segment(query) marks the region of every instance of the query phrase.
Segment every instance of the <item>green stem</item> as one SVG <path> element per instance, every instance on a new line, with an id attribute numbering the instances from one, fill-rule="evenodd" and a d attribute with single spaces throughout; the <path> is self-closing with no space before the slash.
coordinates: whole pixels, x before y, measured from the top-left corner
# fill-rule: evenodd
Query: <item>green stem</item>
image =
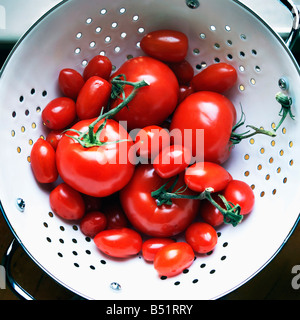
<path id="1" fill-rule="evenodd" d="M 279 113 L 279 116 L 281 116 L 281 120 L 280 121 L 274 130 L 275 131 L 279 130 L 278 129 L 282 124 L 288 115 L 294 120 L 295 116 L 292 114 L 291 109 L 293 103 L 292 98 L 289 97 L 283 93 L 280 92 L 276 94 L 276 99 L 281 105 L 281 109 Z"/>

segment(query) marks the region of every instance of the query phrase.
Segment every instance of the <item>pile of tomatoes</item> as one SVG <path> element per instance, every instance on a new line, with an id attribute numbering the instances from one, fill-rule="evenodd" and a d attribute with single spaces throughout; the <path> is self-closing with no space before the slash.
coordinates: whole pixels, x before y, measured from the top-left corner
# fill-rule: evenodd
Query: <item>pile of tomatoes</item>
<path id="1" fill-rule="evenodd" d="M 31 149 L 31 167 L 37 182 L 54 185 L 48 200 L 53 212 L 63 219 L 77 221 L 83 234 L 93 239 L 96 246 L 109 257 L 128 258 L 141 252 L 145 260 L 152 263 L 160 276 L 175 276 L 193 263 L 196 254 L 200 255 L 212 251 L 217 244 L 218 239 L 216 228 L 224 223 L 230 223 L 232 215 L 239 218 L 237 225 L 243 216 L 251 212 L 254 205 L 254 195 L 252 189 L 243 181 L 235 180 L 222 165 L 229 157 L 233 148 L 231 134 L 237 119 L 235 107 L 226 96 L 226 91 L 233 87 L 237 80 L 237 72 L 231 65 L 224 63 L 213 64 L 195 75 L 193 68 L 186 59 L 188 48 L 188 38 L 182 32 L 170 30 L 158 30 L 145 35 L 139 44 L 145 55 L 126 60 L 117 71 L 112 72 L 112 64 L 107 56 L 98 55 L 89 61 L 82 74 L 71 68 L 62 69 L 58 76 L 58 82 L 62 95 L 49 102 L 42 111 L 42 120 L 49 132 L 45 139 L 39 138 Z M 174 241 L 174 235 L 184 235 L 185 241 Z M 197 133 L 198 129 L 203 133 L 200 148 Z"/>

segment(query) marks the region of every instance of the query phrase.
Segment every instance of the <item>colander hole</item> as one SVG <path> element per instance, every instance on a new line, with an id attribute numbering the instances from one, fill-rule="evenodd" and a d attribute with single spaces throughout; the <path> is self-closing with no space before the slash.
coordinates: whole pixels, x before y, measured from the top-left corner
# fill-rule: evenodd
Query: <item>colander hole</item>
<path id="1" fill-rule="evenodd" d="M 245 160 L 249 160 L 250 158 L 249 154 L 246 154 L 244 157 Z"/>
<path id="2" fill-rule="evenodd" d="M 289 143 L 289 147 L 292 148 L 293 146 L 293 141 L 290 141 Z"/>
<path id="3" fill-rule="evenodd" d="M 79 31 L 76 35 L 77 40 L 78 39 L 82 38 L 82 33 L 80 32 Z"/>
<path id="4" fill-rule="evenodd" d="M 245 91 L 245 86 L 242 84 L 239 85 L 239 89 L 241 92 Z"/>
<path id="5" fill-rule="evenodd" d="M 34 95 L 35 94 L 35 90 L 36 89 L 32 88 L 30 93 L 32 94 L 30 95 Z"/>
<path id="6" fill-rule="evenodd" d="M 76 256 L 79 254 L 75 251 L 72 251 L 72 254 Z"/>
<path id="7" fill-rule="evenodd" d="M 101 261 L 100 259 L 100 263 L 104 265 L 106 264 L 106 261 L 102 259 Z"/>
<path id="8" fill-rule="evenodd" d="M 95 31 L 96 33 L 100 33 L 102 30 L 103 29 L 99 26 L 97 27 L 96 27 Z"/>
<path id="9" fill-rule="evenodd" d="M 216 26 L 212 25 L 210 27 L 211 32 L 212 31 L 216 31 Z"/>
<path id="10" fill-rule="evenodd" d="M 24 101 L 24 96 L 21 95 L 19 98 L 19 101 L 22 102 Z"/>
<path id="11" fill-rule="evenodd" d="M 79 268 L 79 264 L 78 263 L 74 263 L 74 266 L 78 268 Z"/>
<path id="12" fill-rule="evenodd" d="M 247 36 L 245 34 L 241 34 L 240 36 L 241 40 L 245 40 L 243 41 L 247 40 Z"/>
<path id="13" fill-rule="evenodd" d="M 267 181 L 270 179 L 270 174 L 267 174 L 265 178 Z"/>
<path id="14" fill-rule="evenodd" d="M 126 32 L 123 32 L 120 34 L 121 38 L 125 38 L 127 36 Z"/>
<path id="15" fill-rule="evenodd" d="M 242 65 L 240 65 L 239 68 L 240 71 L 243 72 L 245 71 L 245 67 Z"/>
<path id="16" fill-rule="evenodd" d="M 106 36 L 104 40 L 107 44 L 108 43 L 111 41 L 111 37 L 110 36 Z"/>
<path id="17" fill-rule="evenodd" d="M 226 25 L 225 28 L 226 31 L 229 32 L 231 31 L 231 27 L 228 25 Z"/>
<path id="18" fill-rule="evenodd" d="M 44 97 L 47 96 L 47 91 L 45 89 L 42 93 L 43 98 Z"/>
<path id="19" fill-rule="evenodd" d="M 25 112 L 25 116 L 28 116 L 29 114 L 30 113 L 28 109 L 26 109 Z"/>
<path id="20" fill-rule="evenodd" d="M 221 47 L 219 43 L 215 43 L 214 46 L 215 49 L 220 49 L 220 47 Z"/>
<path id="21" fill-rule="evenodd" d="M 61 237 L 59 240 L 60 243 L 64 244 L 64 241 Z"/>
<path id="22" fill-rule="evenodd" d="M 221 60 L 217 57 L 213 60 L 217 63 L 221 62 L 219 61 Z"/>
<path id="23" fill-rule="evenodd" d="M 219 259 L 222 261 L 223 261 L 228 257 L 224 256 L 223 256 Z"/>
<path id="24" fill-rule="evenodd" d="M 201 39 L 206 39 L 206 34 L 202 33 L 199 34 L 201 35 L 199 35 Z"/>
<path id="25" fill-rule="evenodd" d="M 53 218 L 54 216 L 55 215 L 51 212 L 48 212 L 49 217 Z"/>
<path id="26" fill-rule="evenodd" d="M 264 197 L 265 196 L 265 192 L 263 190 L 260 194 L 260 197 Z"/>
<path id="27" fill-rule="evenodd" d="M 138 21 L 139 20 L 139 16 L 138 15 L 134 15 L 132 18 L 133 21 Z"/>
<path id="28" fill-rule="evenodd" d="M 126 12 L 126 8 L 122 7 L 123 8 L 120 8 L 119 12 L 121 13 L 119 14 L 124 14 Z"/>
<path id="29" fill-rule="evenodd" d="M 211 271 L 208 273 L 213 274 L 217 271 L 215 269 L 211 269 L 213 270 L 209 270 Z"/>
<path id="30" fill-rule="evenodd" d="M 256 80 L 253 78 L 251 78 L 250 81 L 251 84 L 254 85 L 256 84 Z"/>
<path id="31" fill-rule="evenodd" d="M 254 49 L 253 48 L 251 52 L 252 54 L 252 55 L 256 56 L 257 55 L 257 51 Z"/>
<path id="32" fill-rule="evenodd" d="M 287 180 L 286 176 L 283 180 L 284 185 L 286 182 L 287 184 Z"/>
<path id="33" fill-rule="evenodd" d="M 14 110 L 12 113 L 12 117 L 15 118 L 16 116 L 16 112 Z"/>
<path id="34" fill-rule="evenodd" d="M 97 269 L 94 267 L 96 266 L 91 265 L 90 264 L 90 269 L 93 270 Z"/>
<path id="35" fill-rule="evenodd" d="M 46 240 L 50 243 L 52 242 L 51 238 L 47 237 L 46 236 Z"/>
<path id="36" fill-rule="evenodd" d="M 195 284 L 200 280 L 196 279 L 195 279 L 191 282 Z"/>
<path id="37" fill-rule="evenodd" d="M 93 42 L 90 42 L 89 46 L 91 47 L 89 48 L 94 48 L 96 46 L 96 42 L 95 41 L 91 41 Z"/>
<path id="38" fill-rule="evenodd" d="M 207 264 L 203 263 L 200 265 L 200 269 L 201 267 L 202 269 L 206 267 L 206 265 Z"/>
<path id="39" fill-rule="evenodd" d="M 38 113 L 41 112 L 41 108 L 38 106 L 36 109 L 37 114 Z"/>
<path id="40" fill-rule="evenodd" d="M 200 52 L 201 51 L 197 48 L 195 48 L 194 50 L 193 48 L 193 53 L 194 55 L 198 55 Z"/>
<path id="41" fill-rule="evenodd" d="M 180 281 L 176 281 L 174 284 L 175 286 L 176 284 L 176 286 L 180 284 Z"/>
<path id="42" fill-rule="evenodd" d="M 45 228 L 48 228 L 48 225 L 45 221 L 43 224 Z"/>
<path id="43" fill-rule="evenodd" d="M 11 136 L 14 137 L 15 135 L 15 131 L 13 130 L 11 130 Z"/>
<path id="44" fill-rule="evenodd" d="M 100 10 L 100 14 L 103 15 L 105 15 L 107 13 L 107 9 L 104 8 Z"/>
<path id="45" fill-rule="evenodd" d="M 232 60 L 233 58 L 232 54 L 228 54 L 227 57 L 228 60 Z"/>
<path id="46" fill-rule="evenodd" d="M 19 147 L 17 147 L 17 152 L 20 153 L 21 153 L 21 148 Z"/>
<path id="47" fill-rule="evenodd" d="M 138 32 L 141 34 L 145 32 L 145 29 L 143 27 L 139 27 L 141 28 L 138 28 Z"/>
<path id="48" fill-rule="evenodd" d="M 249 171 L 245 171 L 244 176 L 247 177 L 251 174 L 250 173 Z"/>
<path id="49" fill-rule="evenodd" d="M 269 162 L 271 165 L 274 161 L 274 158 L 272 157 L 269 158 Z"/>
<path id="50" fill-rule="evenodd" d="M 223 245 L 224 248 L 228 246 L 228 242 L 224 242 Z"/>
<path id="51" fill-rule="evenodd" d="M 275 188 L 272 192 L 273 195 L 275 195 L 277 191 Z"/>
<path id="52" fill-rule="evenodd" d="M 87 64 L 88 63 L 87 60 L 83 60 L 81 63 L 81 64 L 84 68 Z"/>
<path id="53" fill-rule="evenodd" d="M 245 56 L 245 52 L 242 51 L 238 54 L 240 54 L 240 57 L 244 58 Z"/>
<path id="54" fill-rule="evenodd" d="M 86 20 L 86 24 L 91 24 L 93 20 L 92 18 L 87 18 Z"/>
<path id="55" fill-rule="evenodd" d="M 259 73 L 260 71 L 261 73 L 261 69 L 260 66 L 255 66 L 255 71 Z"/>
<path id="56" fill-rule="evenodd" d="M 118 23 L 117 22 L 113 22 L 111 25 L 112 28 L 114 29 L 118 27 Z"/>
<path id="57" fill-rule="evenodd" d="M 230 40 L 227 40 L 226 43 L 228 46 L 232 46 L 233 44 L 234 43 Z"/>
<path id="58" fill-rule="evenodd" d="M 289 163 L 290 166 L 293 166 L 294 162 L 293 160 L 290 160 Z"/>
<path id="59" fill-rule="evenodd" d="M 86 254 L 90 255 L 91 253 L 91 251 L 89 250 L 84 251 L 86 252 Z"/>
<path id="60" fill-rule="evenodd" d="M 59 252 L 58 253 L 57 252 L 58 256 L 62 258 L 63 256 L 63 254 Z"/>

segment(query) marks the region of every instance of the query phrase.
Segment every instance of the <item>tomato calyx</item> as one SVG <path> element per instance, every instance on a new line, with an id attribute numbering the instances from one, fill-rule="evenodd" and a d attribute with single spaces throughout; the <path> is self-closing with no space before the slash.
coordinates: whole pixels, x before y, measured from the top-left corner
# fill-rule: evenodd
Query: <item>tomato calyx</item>
<path id="1" fill-rule="evenodd" d="M 241 133 L 236 133 L 235 131 L 240 127 L 244 125 L 246 120 L 245 114 L 241 107 L 241 116 L 239 121 L 233 126 L 231 134 L 230 141 L 233 145 L 239 144 L 242 140 L 250 138 L 258 134 L 261 134 L 266 135 L 272 137 L 276 137 L 276 135 L 275 131 L 271 131 L 265 130 L 261 128 L 258 128 L 252 125 L 246 125 L 246 128 L 250 128 L 253 130 L 252 132 L 249 130 L 245 132 Z"/>
<path id="2" fill-rule="evenodd" d="M 235 227 L 242 221 L 243 217 L 240 213 L 241 212 L 241 208 L 239 204 L 235 204 L 228 202 L 224 196 L 218 195 L 221 199 L 223 201 L 224 207 L 220 206 L 212 197 L 212 193 L 214 192 L 213 188 L 207 188 L 201 193 L 197 195 L 186 195 L 182 194 L 188 187 L 183 186 L 178 189 L 174 191 L 173 190 L 178 180 L 178 176 L 176 176 L 174 183 L 168 188 L 169 182 L 163 185 L 159 188 L 151 193 L 151 196 L 156 199 L 157 206 L 160 206 L 164 204 L 168 205 L 172 205 L 172 199 L 188 199 L 203 200 L 205 199 L 212 203 L 221 213 L 223 215 L 225 224 L 230 224 Z"/>
<path id="3" fill-rule="evenodd" d="M 124 78 L 124 75 L 118 75 L 111 80 L 112 86 L 111 98 L 115 98 L 121 95 L 122 102 L 115 108 L 103 113 L 104 107 L 102 107 L 101 112 L 98 118 L 90 124 L 87 131 L 83 132 L 73 129 L 68 129 L 64 132 L 69 132 L 71 131 L 77 133 L 78 136 L 65 135 L 81 144 L 84 148 L 88 148 L 97 146 L 101 146 L 109 144 L 122 142 L 127 140 L 121 140 L 106 142 L 101 142 L 99 138 L 103 129 L 106 125 L 107 119 L 111 118 L 114 116 L 130 102 L 134 97 L 139 89 L 150 84 L 143 80 L 136 82 L 130 82 L 121 79 Z M 124 87 L 126 85 L 130 85 L 134 88 L 129 95 L 125 98 Z M 94 128 L 102 119 L 104 119 L 103 123 L 99 127 L 95 133 Z"/>
<path id="4" fill-rule="evenodd" d="M 281 109 L 279 113 L 279 116 L 281 116 L 281 120 L 280 121 L 274 130 L 276 132 L 278 129 L 282 124 L 288 115 L 290 116 L 293 121 L 295 118 L 295 117 L 292 113 L 291 109 L 293 102 L 291 97 L 289 97 L 283 93 L 282 92 L 278 92 L 280 93 L 277 93 L 275 99 L 276 97 L 277 102 L 281 104 Z"/>

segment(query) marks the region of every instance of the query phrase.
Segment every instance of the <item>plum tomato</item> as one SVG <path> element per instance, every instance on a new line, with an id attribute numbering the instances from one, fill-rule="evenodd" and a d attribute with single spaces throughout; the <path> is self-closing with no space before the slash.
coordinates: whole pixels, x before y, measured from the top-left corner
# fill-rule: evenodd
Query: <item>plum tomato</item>
<path id="1" fill-rule="evenodd" d="M 179 93 L 178 104 L 179 104 L 187 97 L 194 92 L 193 91 L 193 90 L 191 86 L 189 85 L 180 85 L 179 88 Z"/>
<path id="2" fill-rule="evenodd" d="M 34 176 L 38 182 L 43 183 L 51 183 L 56 181 L 58 177 L 58 172 L 56 164 L 56 156 L 55 151 L 51 144 L 47 141 L 41 138 L 39 138 L 34 144 L 32 148 L 30 158 L 31 166 Z"/>
<path id="3" fill-rule="evenodd" d="M 115 202 L 104 203 L 103 211 L 105 214 L 107 218 L 107 229 L 115 229 L 124 228 L 128 226 L 128 221 L 126 216 L 119 202 L 115 200 Z"/>
<path id="4" fill-rule="evenodd" d="M 195 252 L 202 254 L 207 253 L 213 250 L 217 244 L 218 240 L 218 236 L 216 230 L 210 225 L 206 223 L 200 222 L 195 222 L 188 227 L 185 232 L 185 239 L 188 244 L 192 247 Z"/>
<path id="5" fill-rule="evenodd" d="M 136 169 L 133 176 L 129 182 L 120 192 L 120 199 L 122 207 L 130 223 L 139 231 L 147 235 L 154 237 L 170 237 L 180 233 L 192 222 L 198 212 L 200 201 L 193 199 L 172 199 L 172 204 L 166 204 L 158 205 L 156 199 L 152 196 L 152 192 L 167 183 L 170 188 L 176 179 L 162 179 L 155 171 L 152 164 L 139 164 Z M 184 178 L 184 174 L 179 174 L 178 180 L 173 190 L 185 187 Z M 195 195 L 191 190 L 186 189 L 182 194 Z"/>
<path id="6" fill-rule="evenodd" d="M 74 120 L 76 116 L 76 109 L 75 102 L 71 98 L 65 97 L 59 97 L 50 101 L 46 106 L 42 112 L 42 120 L 45 125 L 50 129 L 55 130 L 60 130 L 65 128 L 71 124 Z"/>
<path id="7" fill-rule="evenodd" d="M 221 226 L 224 222 L 224 217 L 222 213 L 209 201 L 205 199 L 205 200 L 201 201 L 201 204 L 199 212 L 201 217 L 203 221 L 209 224 L 214 227 L 216 227 Z M 219 205 L 225 209 L 225 208 L 224 204 L 222 200 L 218 195 L 219 194 L 212 194 L 212 199 Z"/>
<path id="8" fill-rule="evenodd" d="M 105 229 L 107 224 L 107 219 L 105 214 L 101 212 L 97 211 L 90 211 L 85 214 L 82 218 L 79 226 L 82 233 L 86 236 L 92 238 L 94 238 L 97 234 Z"/>
<path id="9" fill-rule="evenodd" d="M 188 243 L 184 242 L 176 242 L 167 245 L 160 249 L 155 256 L 154 261 L 154 267 L 160 276 L 164 276 L 169 277 L 175 276 L 179 274 L 184 270 L 190 267 L 194 260 L 195 256 L 194 252 L 192 248 Z"/>
<path id="10" fill-rule="evenodd" d="M 104 198 L 90 196 L 86 194 L 82 194 L 85 204 L 86 212 L 95 211 L 100 211 L 102 207 L 103 199 Z"/>
<path id="11" fill-rule="evenodd" d="M 188 167 L 185 173 L 185 182 L 190 189 L 197 192 L 204 192 L 208 188 L 213 188 L 212 192 L 218 192 L 223 190 L 228 184 L 232 179 L 231 174 L 222 166 L 215 163 L 209 162 L 198 162 Z"/>
<path id="12" fill-rule="evenodd" d="M 169 238 L 151 238 L 144 241 L 142 247 L 142 254 L 144 259 L 149 262 L 153 262 L 156 254 L 161 248 L 167 245 L 175 242 L 175 241 Z"/>
<path id="13" fill-rule="evenodd" d="M 85 211 L 85 206 L 84 201 L 80 193 L 65 183 L 61 183 L 50 192 L 49 201 L 50 199 L 50 206 L 53 212 L 57 215 L 64 219 L 69 220 L 77 220 L 81 219 L 84 215 Z"/>
<path id="14" fill-rule="evenodd" d="M 172 145 L 163 149 L 155 159 L 154 158 L 153 166 L 156 172 L 160 177 L 165 178 L 170 178 L 182 172 L 187 168 L 191 161 L 191 154 L 190 150 L 180 145 Z"/>
<path id="15" fill-rule="evenodd" d="M 129 258 L 129 257 L 137 254 L 141 251 L 142 247 L 142 238 L 140 234 L 134 230 L 129 228 L 123 228 L 119 229 L 115 229 L 105 230 L 98 233 L 93 239 L 95 244 L 99 250 L 109 256 L 117 258 Z"/>
<path id="16" fill-rule="evenodd" d="M 224 93 L 228 90 L 232 88 L 236 83 L 238 78 L 236 70 L 232 65 L 225 63 L 216 63 L 218 64 L 213 64 L 204 69 L 199 73 L 192 78 L 191 82 L 191 86 L 195 92 L 200 91 L 211 91 L 219 93 Z"/>
<path id="17" fill-rule="evenodd" d="M 102 108 L 106 108 L 108 102 L 110 97 L 111 91 L 111 84 L 106 80 L 97 76 L 91 76 L 85 83 L 78 95 L 76 103 L 76 111 L 78 116 L 80 120 L 87 119 L 97 117 L 100 115 Z"/>
<path id="18" fill-rule="evenodd" d="M 183 33 L 179 31 L 171 30 L 159 30 L 153 31 L 145 35 L 140 42 L 140 46 L 143 51 L 149 56 L 162 61 L 167 62 L 179 62 L 185 59 L 187 54 L 188 46 L 188 40 L 187 36 Z"/>
<path id="19" fill-rule="evenodd" d="M 109 79 L 112 69 L 112 64 L 109 58 L 105 56 L 101 55 L 96 55 L 90 60 L 84 69 L 83 73 L 83 77 L 86 82 L 90 77 L 95 76 L 97 76 L 107 80 Z"/>
<path id="20" fill-rule="evenodd" d="M 140 129 L 150 125 L 159 125 L 172 114 L 177 105 L 179 93 L 179 85 L 176 77 L 169 67 L 160 61 L 149 57 L 138 57 L 127 60 L 111 77 L 111 82 L 118 75 L 124 75 L 127 81 L 131 82 L 146 81 L 149 85 L 139 89 L 132 101 L 128 103 L 128 107 L 123 109 L 116 114 L 114 118 L 118 121 L 126 122 L 127 130 Z M 127 98 L 132 91 L 132 85 L 124 85 L 124 93 Z M 117 98 L 112 101 L 110 108 L 114 108 L 121 103 L 121 99 Z"/>
<path id="21" fill-rule="evenodd" d="M 64 96 L 68 97 L 74 100 L 76 100 L 77 97 L 80 90 L 83 86 L 85 82 L 81 74 L 77 71 L 71 68 L 66 68 L 61 70 L 59 74 L 58 81 L 60 89 Z"/>
<path id="22" fill-rule="evenodd" d="M 194 70 L 192 66 L 187 60 L 183 60 L 183 61 L 176 63 L 168 63 L 168 65 L 174 73 L 176 76 L 180 85 L 188 85 L 193 78 L 194 76 Z"/>
<path id="23" fill-rule="evenodd" d="M 196 161 L 206 161 L 215 162 L 220 164 L 224 162 L 229 155 L 228 148 L 236 113 L 235 107 L 229 99 L 218 93 L 206 91 L 192 93 L 179 104 L 174 113 L 170 127 L 170 133 L 174 140 L 174 144 L 183 144 L 184 140 L 184 146 L 190 148 L 193 156 Z"/>
<path id="24" fill-rule="evenodd" d="M 154 160 L 154 159 L 160 152 L 165 147 L 170 145 L 170 136 L 167 130 L 159 126 L 155 125 L 151 125 L 143 128 L 137 133 L 135 140 L 135 146 L 138 157 L 139 156 L 146 159 L 150 159 Z"/>
<path id="25" fill-rule="evenodd" d="M 64 135 L 63 131 L 65 130 L 52 130 L 47 134 L 46 138 L 46 142 L 47 141 L 51 144 L 55 151 L 57 148 L 57 146 L 59 142 L 63 136 Z"/>
<path id="26" fill-rule="evenodd" d="M 229 182 L 224 191 L 223 194 L 226 200 L 235 204 L 239 204 L 241 208 L 241 210 L 240 214 L 243 215 L 247 215 L 253 210 L 255 202 L 255 198 L 254 193 L 252 189 L 248 184 L 243 181 L 239 180 L 233 180 Z"/>

